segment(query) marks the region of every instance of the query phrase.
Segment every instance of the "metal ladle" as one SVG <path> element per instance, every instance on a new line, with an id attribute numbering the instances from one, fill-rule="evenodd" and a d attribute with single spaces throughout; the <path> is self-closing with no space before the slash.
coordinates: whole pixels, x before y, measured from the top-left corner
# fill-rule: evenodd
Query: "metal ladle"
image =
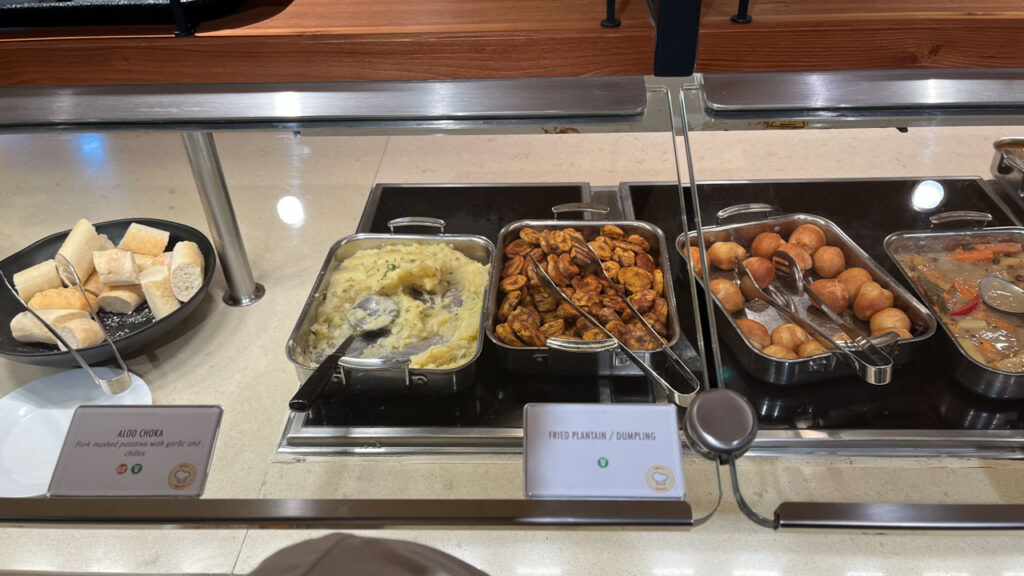
<path id="1" fill-rule="evenodd" d="M 1007 280 L 993 276 L 987 276 L 980 281 L 978 285 L 982 300 L 986 305 L 1004 312 L 1019 314 L 1024 313 L 1024 290 Z"/>
<path id="2" fill-rule="evenodd" d="M 289 402 L 289 408 L 300 413 L 308 411 L 325 386 L 335 376 L 338 360 L 342 358 L 357 338 L 378 332 L 386 331 L 397 317 L 399 311 L 394 301 L 387 296 L 372 295 L 358 301 L 346 316 L 346 320 L 353 329 L 352 333 L 342 341 L 335 351 L 324 359 L 309 378 L 305 381 Z"/>

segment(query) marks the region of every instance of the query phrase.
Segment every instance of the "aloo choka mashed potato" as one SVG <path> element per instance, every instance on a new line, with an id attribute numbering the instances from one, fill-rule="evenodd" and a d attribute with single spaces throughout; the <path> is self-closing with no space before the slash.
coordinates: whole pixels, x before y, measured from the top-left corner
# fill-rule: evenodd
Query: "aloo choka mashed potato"
<path id="1" fill-rule="evenodd" d="M 375 293 L 392 298 L 400 311 L 388 334 L 363 352 L 363 357 L 373 358 L 409 348 L 414 350 L 425 342 L 434 343 L 430 347 L 411 356 L 411 368 L 428 369 L 447 369 L 459 367 L 473 359 L 479 334 L 485 289 L 489 279 L 489 267 L 473 260 L 449 246 L 438 244 L 423 245 L 413 244 L 361 250 L 343 261 L 328 282 L 328 292 L 317 313 L 305 353 L 313 364 L 318 364 L 353 332 L 346 318 L 356 302 Z"/>

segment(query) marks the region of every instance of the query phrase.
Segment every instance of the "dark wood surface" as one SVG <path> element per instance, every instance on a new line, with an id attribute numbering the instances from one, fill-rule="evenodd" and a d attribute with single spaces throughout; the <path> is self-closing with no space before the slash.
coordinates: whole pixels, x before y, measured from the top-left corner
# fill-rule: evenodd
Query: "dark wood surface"
<path id="1" fill-rule="evenodd" d="M 643 0 L 620 0 L 617 8 L 624 24 L 616 29 L 602 29 L 603 3 L 597 0 L 425 0 L 421 2 L 382 0 L 249 0 L 234 14 L 202 24 L 196 37 L 173 38 L 171 26 L 62 27 L 0 30 L 0 86 L 325 81 L 632 75 L 652 73 L 655 29 Z M 743 26 L 730 22 L 736 1 L 705 0 L 698 59 L 698 71 L 820 70 L 923 67 L 1024 67 L 1024 4 L 989 0 L 751 0 L 754 22 Z"/>

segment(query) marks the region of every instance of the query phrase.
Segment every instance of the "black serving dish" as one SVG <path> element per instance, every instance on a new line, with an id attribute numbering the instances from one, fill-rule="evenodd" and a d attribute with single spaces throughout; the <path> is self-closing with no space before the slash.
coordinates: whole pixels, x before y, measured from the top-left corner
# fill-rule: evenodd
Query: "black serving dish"
<path id="1" fill-rule="evenodd" d="M 180 241 L 192 241 L 198 245 L 205 261 L 205 274 L 202 287 L 191 299 L 169 315 L 155 322 L 148 304 L 144 303 L 131 314 L 117 314 L 99 311 L 100 320 L 123 357 L 127 356 L 153 343 L 185 319 L 196 309 L 208 290 L 216 268 L 216 254 L 211 243 L 204 234 L 189 226 L 164 220 L 143 218 L 132 218 L 94 224 L 98 233 L 105 234 L 113 241 L 119 241 L 131 223 L 138 223 L 170 232 L 168 248 Z M 25 310 L 11 292 L 4 288 L 0 292 L 0 355 L 14 362 L 55 367 L 76 367 L 77 363 L 70 353 L 45 344 L 25 344 L 14 339 L 9 330 L 9 325 L 14 316 Z M 54 257 L 70 230 L 65 230 L 42 239 L 0 261 L 0 269 L 10 281 L 14 274 L 33 265 Z M 113 359 L 113 352 L 106 342 L 77 351 L 89 364 L 102 363 Z"/>

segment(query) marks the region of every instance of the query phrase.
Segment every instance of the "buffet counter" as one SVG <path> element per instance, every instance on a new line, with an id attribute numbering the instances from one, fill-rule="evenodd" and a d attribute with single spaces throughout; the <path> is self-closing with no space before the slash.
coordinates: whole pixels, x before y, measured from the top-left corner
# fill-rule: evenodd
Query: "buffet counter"
<path id="1" fill-rule="evenodd" d="M 250 307 L 232 308 L 219 301 L 227 286 L 219 272 L 197 311 L 152 347 L 128 359 L 128 365 L 150 385 L 154 404 L 217 404 L 225 411 L 204 498 L 523 498 L 521 454 L 315 456 L 277 452 L 297 380 L 284 346 L 329 246 L 356 229 L 361 209 L 375 183 L 588 182 L 594 187 L 675 180 L 675 163 L 665 134 L 629 134 L 405 136 L 334 136 L 329 133 L 223 132 L 215 135 L 256 279 L 266 287 L 266 297 Z M 861 531 L 771 531 L 751 524 L 728 495 L 709 523 L 689 531 L 670 529 L 389 529 L 365 533 L 420 542 L 442 549 L 492 574 L 700 574 L 773 575 L 819 573 L 874 574 L 1017 574 L 1024 561 L 1017 533 L 865 533 Z M 163 218 L 207 230 L 178 134 L 166 132 L 111 132 L 95 134 L 42 133 L 0 136 L 0 204 L 4 205 L 0 252 L 7 255 L 84 217 L 98 221 L 145 216 Z M 721 180 L 754 174 L 763 179 L 988 175 L 992 141 L 1012 134 L 1008 128 L 967 127 L 872 130 L 721 132 L 692 134 L 698 180 Z M 0 527 L 0 572 L 245 574 L 278 548 L 323 532 L 269 529 L 153 530 L 67 527 L 55 528 Z M 910 455 L 902 459 L 747 456 L 740 465 L 746 496 L 754 508 L 766 514 L 781 500 L 1018 503 L 1024 473 L 1015 459 L 924 459 Z M 687 457 L 687 496 L 697 516 L 710 513 L 719 495 L 713 468 Z M 0 361 L 0 396 L 56 370 Z"/>

